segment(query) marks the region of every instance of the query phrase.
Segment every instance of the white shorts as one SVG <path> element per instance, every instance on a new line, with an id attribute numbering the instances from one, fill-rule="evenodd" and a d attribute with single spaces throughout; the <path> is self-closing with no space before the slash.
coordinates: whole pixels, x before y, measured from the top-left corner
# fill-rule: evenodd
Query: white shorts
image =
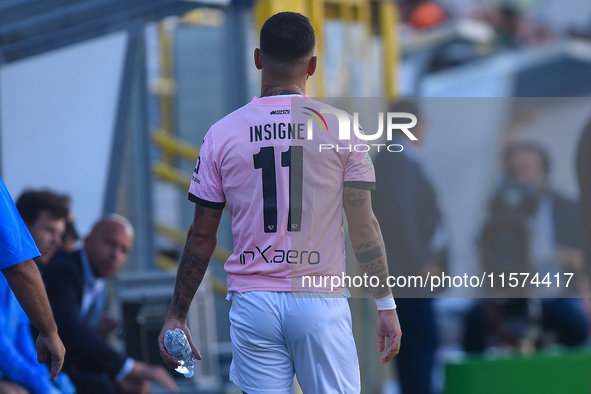
<path id="1" fill-rule="evenodd" d="M 360 377 L 358 359 L 351 326 L 351 317 L 347 299 L 343 297 L 334 298 L 298 298 L 291 293 L 269 292 L 248 292 L 246 293 L 229 293 L 228 298 L 232 300 L 230 315 L 233 358 L 230 370 L 230 380 L 248 394 L 290 394 L 295 372 L 304 394 L 358 394 L 360 390 Z"/>

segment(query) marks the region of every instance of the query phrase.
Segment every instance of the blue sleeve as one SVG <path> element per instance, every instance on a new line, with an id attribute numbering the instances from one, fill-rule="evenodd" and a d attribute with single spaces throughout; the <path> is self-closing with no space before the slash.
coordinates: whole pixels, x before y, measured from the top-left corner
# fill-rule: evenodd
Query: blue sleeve
<path id="1" fill-rule="evenodd" d="M 0 177 L 0 270 L 39 256 L 40 254 L 31 235 L 25 225 L 2 179 Z"/>
<path id="2" fill-rule="evenodd" d="M 33 394 L 44 394 L 49 393 L 53 386 L 49 379 L 46 367 L 38 363 L 36 359 L 36 351 L 32 343 L 32 337 L 30 332 L 29 325 L 20 323 L 17 332 L 17 339 L 16 343 L 12 343 L 8 337 L 4 334 L 4 331 L 0 331 L 0 364 L 0 370 L 8 380 L 18 383 Z M 0 327 L 4 327 L 7 324 L 5 315 L 0 314 Z M 31 360 L 31 351 L 35 352 Z M 23 352 L 22 346 L 28 349 Z M 21 322 L 28 321 L 25 317 Z M 28 340 L 29 344 L 25 344 L 26 340 Z"/>

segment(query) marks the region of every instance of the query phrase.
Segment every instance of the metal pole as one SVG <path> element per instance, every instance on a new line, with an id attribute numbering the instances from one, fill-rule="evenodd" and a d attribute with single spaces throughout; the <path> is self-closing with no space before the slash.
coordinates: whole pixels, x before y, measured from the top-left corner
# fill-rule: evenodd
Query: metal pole
<path id="1" fill-rule="evenodd" d="M 154 230 L 152 198 L 152 176 L 151 171 L 149 126 L 147 120 L 147 104 L 148 97 L 147 92 L 145 35 L 143 27 L 137 35 L 131 96 L 130 121 L 132 139 L 131 143 L 132 161 L 131 175 L 133 180 L 131 193 L 126 193 L 127 198 L 126 207 L 136 231 L 135 254 L 136 270 L 146 270 L 155 268 Z"/>
<path id="2" fill-rule="evenodd" d="M 112 144 L 110 161 L 106 188 L 103 205 L 103 214 L 115 213 L 117 209 L 117 200 L 124 159 L 129 110 L 132 87 L 132 77 L 134 69 L 134 65 L 138 42 L 138 38 L 141 26 L 139 24 L 131 27 L 127 30 L 128 36 L 128 42 L 124 60 L 122 80 L 119 96 L 115 127 Z"/>

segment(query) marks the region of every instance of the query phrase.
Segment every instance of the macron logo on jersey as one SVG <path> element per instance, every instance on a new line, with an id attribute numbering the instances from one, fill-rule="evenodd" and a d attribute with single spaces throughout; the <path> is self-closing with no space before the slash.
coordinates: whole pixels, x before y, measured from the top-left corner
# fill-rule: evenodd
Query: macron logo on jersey
<path id="1" fill-rule="evenodd" d="M 280 110 L 274 110 L 270 112 L 270 115 L 283 115 L 290 114 L 290 109 L 282 109 Z"/>

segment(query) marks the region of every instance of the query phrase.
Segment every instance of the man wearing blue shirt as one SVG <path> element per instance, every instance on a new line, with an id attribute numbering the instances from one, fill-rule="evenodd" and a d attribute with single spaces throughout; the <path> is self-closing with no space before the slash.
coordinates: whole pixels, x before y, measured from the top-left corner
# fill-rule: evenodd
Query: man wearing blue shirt
<path id="1" fill-rule="evenodd" d="M 3 386 L 11 386 L 10 393 L 53 394 L 75 394 L 76 390 L 66 374 L 62 373 L 57 377 L 55 384 L 50 381 L 50 374 L 47 365 L 37 363 L 36 350 L 30 328 L 30 322 L 10 288 L 4 276 L 0 275 L 0 325 L 2 329 L 0 333 L 0 354 L 4 355 L 0 359 L 0 393 L 4 393 Z"/>
<path id="2" fill-rule="evenodd" d="M 36 343 L 37 351 L 37 361 L 44 363 L 48 352 L 52 354 L 51 381 L 55 380 L 63 364 L 65 349 L 57 333 L 57 329 L 40 275 L 33 259 L 41 255 L 20 216 L 8 191 L 0 177 L 0 269 L 18 300 L 20 304 L 40 333 Z M 14 390 L 17 386 L 5 380 L 0 380 L 0 391 L 7 390 Z M 12 302 L 9 297 L 0 297 L 0 308 L 12 309 Z M 18 330 L 20 320 L 13 322 Z M 3 333 L 8 331 L 3 328 L 8 326 L 2 323 Z M 4 355 L 3 359 L 10 359 Z"/>

